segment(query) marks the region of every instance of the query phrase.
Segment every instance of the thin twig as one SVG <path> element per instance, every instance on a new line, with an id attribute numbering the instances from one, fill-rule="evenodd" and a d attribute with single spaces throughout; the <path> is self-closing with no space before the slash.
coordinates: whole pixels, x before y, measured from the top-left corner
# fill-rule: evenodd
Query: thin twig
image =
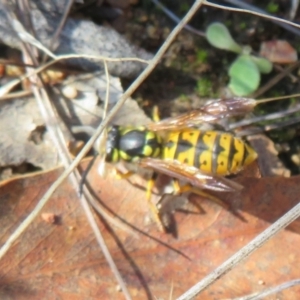
<path id="1" fill-rule="evenodd" d="M 105 101 L 104 104 L 103 115 L 102 119 L 104 120 L 106 117 L 108 109 L 109 97 L 109 92 L 110 80 L 109 75 L 107 62 L 105 61 L 103 61 L 104 65 L 104 68 L 107 80 L 106 93 Z"/>
<path id="2" fill-rule="evenodd" d="M 55 47 L 56 42 L 64 26 L 69 13 L 71 8 L 74 1 L 75 0 L 68 0 L 66 5 L 62 17 L 61 15 L 61 19 L 52 37 L 49 44 L 48 45 L 49 50 L 53 51 Z"/>
<path id="3" fill-rule="evenodd" d="M 276 84 L 285 77 L 291 73 L 289 72 L 291 72 L 300 66 L 300 62 L 298 61 L 290 65 L 284 69 L 270 80 L 263 86 L 259 88 L 256 92 L 251 95 L 253 98 L 257 98 L 258 97 L 264 93 Z"/>
<path id="4" fill-rule="evenodd" d="M 110 58 L 102 56 L 88 55 L 72 54 L 68 54 L 66 55 L 56 56 L 55 59 L 31 71 L 30 75 L 26 74 L 22 76 L 19 77 L 19 79 L 15 79 L 0 87 L 0 101 L 2 97 L 2 96 L 6 95 L 8 92 L 25 79 L 26 79 L 31 75 L 37 74 L 41 72 L 60 61 L 75 58 L 82 58 L 106 61 L 109 62 L 120 62 L 131 61 L 135 61 L 147 64 L 150 63 L 147 61 L 142 59 L 131 57 L 133 58 Z"/>
<path id="5" fill-rule="evenodd" d="M 158 7 L 171 19 L 177 24 L 180 22 L 180 18 L 178 17 L 171 11 L 160 2 L 161 1 L 156 0 L 152 0 L 153 3 Z M 192 33 L 202 37 L 204 37 L 206 36 L 205 32 L 198 30 L 188 24 L 184 26 L 184 28 Z"/>
<path id="6" fill-rule="evenodd" d="M 5 100 L 9 100 L 19 98 L 25 97 L 31 95 L 32 95 L 32 91 L 30 90 L 21 90 L 23 91 L 19 91 L 15 92 L 5 95 L 0 98 L 0 101 Z"/>
<path id="7" fill-rule="evenodd" d="M 228 124 L 228 126 L 229 130 L 233 130 L 237 128 L 250 125 L 254 123 L 265 121 L 268 121 L 285 117 L 289 115 L 300 111 L 300 103 L 292 108 L 285 111 L 273 113 L 266 115 L 262 116 L 254 117 L 250 119 L 241 120 L 241 121 L 233 123 L 234 124 Z"/>
<path id="8" fill-rule="evenodd" d="M 240 130 L 234 134 L 239 137 L 243 137 L 260 133 L 264 133 L 268 131 L 282 129 L 282 128 L 296 124 L 299 124 L 300 120 L 300 117 L 298 116 L 285 121 L 275 123 L 275 124 L 266 125 L 257 127 L 257 126 L 248 129 Z"/>
<path id="9" fill-rule="evenodd" d="M 266 289 L 263 291 L 249 295 L 232 299 L 230 300 L 257 300 L 262 299 L 272 294 L 274 294 L 282 291 L 282 290 L 290 288 L 297 285 L 300 285 L 300 279 L 296 279 L 296 280 L 289 281 L 275 287 L 273 287 Z"/>
<path id="10" fill-rule="evenodd" d="M 255 238 L 249 243 L 237 252 L 207 276 L 191 288 L 176 300 L 185 300 L 192 299 L 218 279 L 220 278 L 232 269 L 236 265 L 262 246 L 266 242 L 278 232 L 286 227 L 296 219 L 300 216 L 300 204 L 298 204 L 288 212 Z"/>
<path id="11" fill-rule="evenodd" d="M 267 98 L 256 100 L 256 105 L 258 105 L 264 103 L 276 101 L 280 100 L 293 98 L 300 97 L 300 93 L 295 93 L 297 94 L 293 94 L 284 96 L 273 97 Z"/>
<path id="12" fill-rule="evenodd" d="M 272 15 L 261 9 L 249 3 L 244 2 L 246 1 L 236 0 L 223 0 L 226 2 L 250 11 L 265 15 L 266 16 L 272 16 Z M 277 20 L 273 19 L 272 21 L 281 27 L 295 34 L 296 35 L 300 36 L 300 31 L 293 27 L 287 24 L 284 24 L 281 20 Z"/>
<path id="13" fill-rule="evenodd" d="M 40 109 L 48 131 L 50 134 L 52 141 L 55 145 L 59 156 L 65 168 L 69 166 L 72 161 L 66 145 L 67 145 L 65 138 L 58 123 L 59 118 L 52 105 L 39 74 L 28 77 L 32 82 L 32 89 Z M 80 197 L 80 202 L 85 212 L 88 221 L 95 235 L 97 241 L 118 283 L 121 287 L 125 297 L 127 300 L 131 300 L 131 297 L 125 283 L 116 266 L 110 254 L 100 231 L 89 206 L 85 194 Z M 79 190 L 80 175 L 77 169 L 74 169 L 73 173 L 69 174 L 69 178 L 73 187 L 77 190 Z M 26 47 L 23 48 L 29 51 L 25 50 L 24 57 L 26 57 L 26 61 L 36 64 L 37 60 L 34 56 L 34 54 L 29 52 L 32 46 Z M 28 70 L 29 74 L 32 70 Z"/>
<path id="14" fill-rule="evenodd" d="M 101 248 L 101 250 L 105 258 L 121 289 L 126 299 L 128 300 L 132 299 L 124 281 L 111 255 L 106 244 L 92 213 L 89 205 L 84 194 L 82 194 L 80 198 L 80 202 L 83 208 L 93 232 L 95 235 L 97 241 Z"/>
<path id="15" fill-rule="evenodd" d="M 286 20 L 281 18 L 275 17 L 267 14 L 261 13 L 246 9 L 242 9 L 234 8 L 226 6 L 213 3 L 209 2 L 210 1 L 206 1 L 202 4 L 209 6 L 225 10 L 229 11 L 247 13 L 252 14 L 256 16 L 257 16 L 274 21 L 278 21 L 279 22 L 288 24 L 294 27 L 300 28 L 300 25 L 291 21 Z"/>

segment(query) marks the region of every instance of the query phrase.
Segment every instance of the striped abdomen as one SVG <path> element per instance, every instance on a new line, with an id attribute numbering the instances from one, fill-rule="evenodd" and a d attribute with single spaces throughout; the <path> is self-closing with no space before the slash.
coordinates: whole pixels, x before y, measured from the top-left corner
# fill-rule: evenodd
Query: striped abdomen
<path id="1" fill-rule="evenodd" d="M 165 140 L 163 148 L 163 159 L 167 159 L 176 160 L 182 163 L 199 168 L 203 172 L 214 175 L 227 175 L 239 172 L 242 168 L 255 160 L 258 154 L 242 140 L 229 133 L 214 131 L 202 131 L 194 129 L 186 129 L 169 133 Z"/>

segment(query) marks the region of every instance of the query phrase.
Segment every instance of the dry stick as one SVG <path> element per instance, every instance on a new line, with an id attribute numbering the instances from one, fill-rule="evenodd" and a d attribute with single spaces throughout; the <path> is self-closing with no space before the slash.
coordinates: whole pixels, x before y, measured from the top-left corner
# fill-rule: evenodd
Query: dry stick
<path id="1" fill-rule="evenodd" d="M 41 72 L 46 69 L 52 65 L 56 64 L 58 61 L 75 58 L 82 58 L 106 61 L 109 62 L 115 62 L 134 61 L 141 62 L 146 64 L 150 63 L 148 61 L 138 58 L 110 58 L 102 56 L 89 55 L 71 54 L 56 56 L 53 53 L 52 56 L 54 60 L 49 62 L 34 70 L 30 74 L 30 75 L 26 74 L 22 76 L 21 76 L 17 79 L 15 79 L 0 87 L 0 99 L 2 99 L 3 95 L 5 95 L 13 88 L 31 75 L 36 74 Z M 44 51 L 49 55 L 50 51 L 44 47 L 41 46 L 41 44 L 38 44 L 32 41 L 32 44 L 40 49 Z M 1 2 L 0 5 L 1 7 Z"/>
<path id="2" fill-rule="evenodd" d="M 300 25 L 290 21 L 287 21 L 287 20 L 262 13 L 259 13 L 251 10 L 234 8 L 216 4 L 208 1 L 204 1 L 204 3 L 205 5 L 213 7 L 218 8 L 229 11 L 247 13 L 251 14 L 268 19 L 273 21 L 277 21 L 279 22 L 288 24 L 295 27 L 300 28 Z"/>
<path id="3" fill-rule="evenodd" d="M 11 65 L 20 67 L 24 68 L 26 67 L 35 68 L 35 66 L 31 64 L 27 64 L 23 62 L 19 62 L 8 59 L 0 58 L 0 64 L 3 65 Z"/>
<path id="4" fill-rule="evenodd" d="M 79 163 L 82 159 L 87 153 L 101 133 L 125 102 L 127 98 L 131 95 L 146 78 L 152 71 L 159 62 L 162 57 L 167 49 L 184 26 L 191 18 L 199 8 L 202 4 L 204 0 L 197 0 L 186 15 L 178 25 L 174 29 L 170 34 L 162 46 L 152 60 L 152 61 L 145 69 L 135 82 L 130 86 L 108 115 L 108 117 L 100 124 L 95 133 L 88 142 L 71 164 L 63 173 L 52 185 L 44 195 L 39 202 L 34 210 L 20 225 L 11 235 L 5 243 L 0 250 L 0 258 L 2 258 L 9 249 L 10 247 L 23 232 L 38 215 L 45 204 L 46 204 L 53 193 Z"/>
<path id="5" fill-rule="evenodd" d="M 137 61 L 149 63 L 146 61 L 141 59 L 135 58 L 107 58 L 102 56 L 88 55 L 72 54 L 66 55 L 56 56 L 50 52 L 46 49 L 41 48 L 41 45 L 35 45 L 35 46 L 47 53 L 51 57 L 56 59 L 46 64 L 35 70 L 35 74 L 40 72 L 59 61 L 62 60 L 74 58 L 85 58 L 90 59 L 103 60 L 115 62 L 124 61 Z M 219 5 L 203 0 L 202 4 L 209 6 L 226 10 L 230 11 L 247 13 L 262 17 L 268 19 L 292 25 L 292 26 L 300 28 L 300 25 L 283 19 L 255 12 L 250 10 L 233 8 L 227 7 L 228 6 Z M 29 76 L 25 75 L 20 77 L 20 79 L 12 81 L 0 88 L 0 98 L 11 89 Z M 136 80 L 140 80 L 141 76 Z M 179 23 L 178 26 L 179 26 L 183 23 Z M 3 5 L 0 4 L 0 6 L 4 6 Z"/>
<path id="6" fill-rule="evenodd" d="M 264 121 L 268 121 L 282 118 L 300 111 L 300 104 L 299 104 L 289 109 L 284 111 L 273 113 L 267 115 L 254 117 L 236 122 L 228 125 L 228 129 L 233 130 L 237 128 L 247 126 L 251 124 Z M 300 117 L 298 117 L 291 120 L 285 121 L 279 124 L 267 125 L 262 128 L 255 129 L 253 133 L 252 128 L 249 130 L 243 130 L 236 133 L 239 136 L 244 136 L 248 134 L 253 134 L 257 132 L 267 131 L 297 123 Z M 260 104 L 280 100 L 293 98 L 300 97 L 300 93 L 286 96 L 274 97 L 256 100 L 256 106 Z"/>
<path id="7" fill-rule="evenodd" d="M 86 191 L 85 189 L 86 196 L 89 201 L 92 205 L 98 212 L 100 214 L 113 225 L 122 230 L 129 232 L 134 235 L 135 233 L 124 225 L 119 223 L 118 221 L 103 209 L 101 209 L 100 205 L 94 200 L 92 196 L 87 189 Z M 20 91 L 22 92 L 17 92 L 0 97 L 0 101 L 3 100 L 7 100 L 22 97 L 28 96 L 28 95 L 32 94 L 32 91 Z M 41 69 L 45 69 L 45 64 L 38 69 L 32 70 L 32 71 L 29 75 L 27 74 L 24 75 L 21 80 L 39 72 L 40 72 Z M 36 68 L 31 64 L 22 64 L 22 66 L 27 66 L 31 68 Z M 55 64 L 55 61 L 53 62 L 48 63 L 46 68 L 51 64 Z M 125 58 L 125 60 L 131 60 L 131 58 Z M 119 59 L 114 59 L 112 60 L 116 61 Z M 134 57 L 133 60 L 137 60 Z M 94 129 L 92 133 L 91 136 L 94 132 Z M 59 58 L 62 59 L 62 57 Z M 142 61 L 145 62 L 147 61 Z"/>
<path id="8" fill-rule="evenodd" d="M 185 300 L 192 299 L 214 282 L 233 268 L 237 264 L 247 257 L 261 246 L 278 232 L 287 226 L 300 216 L 300 203 L 292 209 L 268 228 L 259 235 L 220 266 L 178 298 L 176 300 Z M 263 15 L 261 14 L 245 10 L 238 9 L 234 9 L 219 5 L 217 5 L 204 1 L 207 5 L 233 11 L 244 12 L 250 13 L 256 15 L 275 20 L 281 20 L 281 19 Z M 282 22 L 298 27 L 300 26 L 286 20 L 282 20 Z"/>
<path id="9" fill-rule="evenodd" d="M 298 61 L 296 62 L 282 70 L 282 71 L 270 80 L 263 86 L 256 91 L 256 92 L 251 95 L 253 98 L 257 98 L 258 97 L 262 94 L 264 93 L 281 80 L 292 72 L 292 71 L 300 66 L 300 62 Z"/>
<path id="10" fill-rule="evenodd" d="M 130 300 L 131 298 L 130 294 L 126 287 L 126 285 L 113 260 L 106 245 L 102 235 L 99 229 L 89 206 L 87 200 L 92 198 L 91 194 L 89 193 L 87 189 L 84 189 L 84 194 L 79 197 L 81 205 L 82 206 L 87 217 L 87 219 L 95 235 L 97 241 L 102 251 L 104 256 L 110 267 L 115 277 L 123 292 L 126 299 Z M 54 136 L 52 138 L 56 144 L 58 149 L 62 149 L 64 151 L 59 151 L 60 157 L 63 161 L 64 166 L 67 168 L 71 162 L 71 160 L 68 155 L 67 149 L 63 140 L 62 134 L 60 130 L 50 130 L 51 128 L 54 129 L 52 123 L 52 127 L 48 121 L 47 127 Z M 68 176 L 73 186 L 77 190 L 79 190 L 79 184 L 81 176 L 78 170 L 76 169 Z M 46 110 L 47 113 L 51 112 L 53 114 L 54 112 L 51 107 L 48 106 L 52 104 L 50 104 L 49 99 L 46 98 L 48 94 L 44 94 L 43 99 L 47 99 L 46 104 L 48 108 L 42 108 L 42 110 Z M 33 88 L 35 95 L 37 95 L 35 89 L 38 89 L 34 86 Z M 100 211 L 101 215 L 105 217 L 107 215 Z M 44 102 L 42 104 L 40 99 L 40 106 L 43 106 Z M 52 114 L 51 119 L 55 118 Z M 59 136 L 57 139 L 57 135 Z M 64 155 L 61 154 L 64 153 Z"/>
<path id="11" fill-rule="evenodd" d="M 166 8 L 160 1 L 156 0 L 152 0 L 153 3 L 158 7 L 171 19 L 175 22 L 178 23 L 180 22 L 180 18 L 176 16 L 173 12 Z M 184 28 L 192 33 L 202 37 L 204 37 L 206 36 L 205 32 L 198 30 L 193 27 L 189 25 L 185 25 L 185 27 Z"/>
<path id="12" fill-rule="evenodd" d="M 84 189 L 84 194 L 83 194 L 79 197 L 81 205 L 83 208 L 89 222 L 90 226 L 91 226 L 97 241 L 106 260 L 119 285 L 126 299 L 128 300 L 132 299 L 124 281 L 111 255 L 99 228 L 95 220 L 90 207 L 86 199 L 87 198 L 88 198 L 86 195 L 87 189 Z M 101 210 L 101 215 L 103 216 L 102 212 Z M 92 198 L 91 194 L 90 197 Z"/>
<path id="13" fill-rule="evenodd" d="M 300 93 L 295 93 L 297 94 L 293 94 L 284 96 L 273 97 L 267 98 L 256 100 L 256 105 L 258 105 L 264 103 L 276 101 L 286 99 L 300 97 Z"/>
<path id="14" fill-rule="evenodd" d="M 1 97 L 0 101 L 5 100 L 9 100 L 19 98 L 26 97 L 32 94 L 32 91 L 30 90 L 21 90 L 23 91 L 19 91 L 11 93 Z"/>
<path id="15" fill-rule="evenodd" d="M 56 120 L 57 118 L 49 100 L 48 96 L 44 90 L 40 90 L 44 94 L 42 98 L 39 94 L 39 89 L 35 86 L 33 86 L 33 91 L 38 101 L 41 110 L 43 113 L 45 121 L 46 119 L 47 128 L 52 135 L 52 139 L 56 145 L 56 149 L 62 149 L 59 151 L 59 155 L 66 169 L 70 165 L 71 161 L 66 147 L 64 141 L 63 135 L 58 126 L 53 127 L 55 125 L 52 120 Z M 100 231 L 95 220 L 87 201 L 87 199 L 92 197 L 90 193 L 86 194 L 87 190 L 86 188 L 83 194 L 79 197 L 81 205 L 82 206 L 87 217 L 87 219 L 95 235 L 97 241 L 115 277 L 123 292 L 126 299 L 130 300 L 131 297 L 125 283 L 114 262 L 111 256 Z M 69 178 L 73 186 L 77 190 L 79 190 L 79 184 L 81 176 L 76 168 L 69 176 Z M 42 101 L 43 98 L 46 101 Z"/>
<path id="16" fill-rule="evenodd" d="M 299 82 L 299 78 L 293 74 L 292 73 L 288 73 L 290 74 L 287 74 L 287 78 L 288 77 L 292 80 L 293 84 L 295 82 Z M 274 69 L 280 73 L 284 71 L 285 70 L 284 67 L 280 66 L 282 65 L 277 64 L 273 64 Z"/>
<path id="17" fill-rule="evenodd" d="M 272 294 L 277 293 L 285 289 L 287 289 L 297 285 L 300 285 L 300 279 L 296 279 L 296 280 L 289 281 L 279 285 L 275 287 L 273 287 L 266 289 L 263 291 L 249 295 L 232 299 L 230 300 L 258 300 L 266 297 Z"/>
<path id="18" fill-rule="evenodd" d="M 104 120 L 106 117 L 108 109 L 109 98 L 109 94 L 110 80 L 109 75 L 108 66 L 106 61 L 102 62 L 104 63 L 104 67 L 107 83 L 106 88 L 107 86 L 106 91 L 106 95 L 104 105 L 103 115 L 102 119 Z"/>
<path id="19" fill-rule="evenodd" d="M 239 137 L 243 137 L 251 135 L 259 134 L 260 133 L 264 133 L 268 131 L 279 129 L 296 124 L 299 124 L 300 120 L 300 117 L 293 117 L 288 120 L 280 122 L 278 122 L 274 124 L 266 125 L 252 128 L 241 130 L 238 131 L 235 135 Z"/>
<path id="20" fill-rule="evenodd" d="M 18 10 L 17 15 L 19 19 L 17 20 L 21 22 L 20 23 L 26 27 L 27 32 L 30 32 L 31 35 L 35 35 L 35 32 L 31 17 L 30 16 L 30 6 L 28 0 L 16 0 L 16 6 Z"/>
<path id="21" fill-rule="evenodd" d="M 121 275 L 111 255 L 99 228 L 96 222 L 86 199 L 88 193 L 90 205 L 94 202 L 92 196 L 87 187 L 84 187 L 84 193 L 79 193 L 80 189 L 78 183 L 78 195 L 82 206 L 84 210 L 91 227 L 101 248 L 102 252 L 104 256 L 122 291 L 126 299 L 131 299 L 130 294 L 126 286 L 126 284 Z M 110 82 L 108 68 L 107 63 L 108 62 L 104 61 L 105 72 L 106 78 L 106 90 L 105 103 L 104 116 L 106 115 L 107 107 L 108 107 Z M 102 213 L 103 209 L 101 209 L 100 213 L 102 216 L 106 215 Z M 79 179 L 78 182 L 82 182 Z"/>
<path id="22" fill-rule="evenodd" d="M 242 8 L 245 9 L 252 11 L 257 12 L 262 14 L 271 16 L 272 15 L 268 13 L 263 10 L 258 8 L 255 6 L 240 0 L 223 0 L 226 2 Z M 274 23 L 291 32 L 299 36 L 300 36 L 300 31 L 286 24 L 281 23 L 283 22 L 274 21 Z"/>
<path id="23" fill-rule="evenodd" d="M 67 169 L 72 160 L 67 149 L 65 139 L 60 127 L 57 123 L 59 119 L 51 103 L 48 95 L 38 74 L 28 77 L 32 82 L 32 89 L 48 129 L 52 140 L 58 150 L 59 156 L 65 167 Z M 85 212 L 88 221 L 94 232 L 97 241 L 113 273 L 127 300 L 131 300 L 132 299 L 127 289 L 126 285 L 113 260 L 106 245 L 99 229 L 87 201 L 86 193 L 81 195 L 80 202 Z M 69 179 L 76 190 L 79 190 L 79 184 L 81 177 L 78 170 L 76 169 L 69 175 Z M 32 45 L 24 44 L 24 45 L 29 47 L 24 47 L 24 54 L 25 60 L 28 56 L 32 63 L 38 63 L 31 50 L 35 50 L 36 48 L 32 49 Z M 107 92 L 109 92 L 109 79 L 107 67 L 106 66 L 107 86 Z M 109 95 L 105 95 L 108 101 Z M 42 84 L 41 88 L 37 87 Z M 90 192 L 88 195 L 91 198 Z"/>
<path id="24" fill-rule="evenodd" d="M 231 130 L 233 130 L 240 127 L 247 126 L 251 124 L 264 121 L 268 121 L 285 117 L 291 114 L 293 114 L 300 111 L 300 104 L 298 104 L 292 108 L 285 111 L 273 113 L 266 115 L 262 116 L 254 117 L 250 119 L 241 120 L 241 121 L 233 123 L 234 124 L 229 124 L 228 127 Z"/>
<path id="25" fill-rule="evenodd" d="M 106 211 L 104 207 L 93 197 L 89 189 L 85 186 L 83 186 L 83 191 L 89 203 L 95 210 L 97 212 L 102 216 L 104 220 L 108 222 L 110 225 L 114 225 L 117 228 L 126 232 L 130 233 L 132 237 L 138 238 L 138 234 L 128 225 L 124 223 L 118 219 L 113 215 Z"/>
<path id="26" fill-rule="evenodd" d="M 136 237 L 137 237 L 137 234 L 127 225 L 123 223 L 118 220 L 108 212 L 106 210 L 103 206 L 101 206 L 99 202 L 95 200 L 88 188 L 85 186 L 83 186 L 83 190 L 84 194 L 88 200 L 88 201 L 92 206 L 104 219 L 110 223 L 110 225 L 113 225 L 122 230 L 128 232 L 132 235 Z M 104 66 L 106 78 L 106 90 L 103 114 L 102 119 L 102 120 L 105 119 L 107 112 L 109 100 L 109 93 L 110 81 L 108 67 L 108 66 L 105 60 L 104 62 Z M 87 168 L 84 173 L 81 176 L 81 181 L 79 182 L 84 182 L 86 176 L 86 172 L 88 172 Z M 82 194 L 81 187 L 77 190 L 80 198 Z M 90 133 L 91 137 L 95 132 L 93 128 Z M 120 286 L 122 287 L 121 283 Z"/>
<path id="27" fill-rule="evenodd" d="M 114 262 L 112 257 L 108 249 L 101 233 L 98 227 L 87 200 L 92 198 L 92 196 L 86 187 L 84 193 L 79 197 L 80 203 L 87 217 L 87 219 L 93 231 L 97 241 L 106 260 L 124 294 L 126 300 L 132 299 L 124 281 Z M 81 176 L 78 170 L 74 168 L 73 173 L 69 174 L 69 178 L 74 188 L 78 191 L 79 189 L 79 183 L 81 180 Z M 64 165 L 66 168 L 70 165 L 71 161 L 66 153 L 62 158 L 65 158 Z M 54 140 L 58 143 L 62 144 L 62 136 L 61 131 L 55 130 L 60 134 L 60 138 L 56 139 L 56 136 Z M 60 145 L 60 149 L 63 148 L 64 152 L 67 151 L 65 144 Z M 103 213 L 103 209 L 100 212 L 103 217 L 107 217 L 107 214 Z M 62 151 L 60 151 L 60 157 L 62 156 L 61 153 Z M 49 129 L 48 125 L 46 129 Z M 109 217 L 108 220 L 112 220 Z"/>
<path id="28" fill-rule="evenodd" d="M 296 219 L 300 216 L 300 204 L 298 204 L 282 217 L 255 238 L 249 243 L 237 252 L 226 261 L 207 276 L 191 288 L 176 300 L 185 300 L 192 299 L 214 282 L 229 271 L 237 264 L 249 256 L 253 252 L 259 248 L 267 241 L 282 229 L 286 227 Z"/>
<path id="29" fill-rule="evenodd" d="M 54 50 L 55 45 L 56 41 L 58 38 L 65 23 L 71 8 L 74 1 L 75 0 L 68 0 L 68 1 L 64 10 L 64 12 L 58 25 L 51 39 L 49 45 L 48 43 L 49 50 Z"/>

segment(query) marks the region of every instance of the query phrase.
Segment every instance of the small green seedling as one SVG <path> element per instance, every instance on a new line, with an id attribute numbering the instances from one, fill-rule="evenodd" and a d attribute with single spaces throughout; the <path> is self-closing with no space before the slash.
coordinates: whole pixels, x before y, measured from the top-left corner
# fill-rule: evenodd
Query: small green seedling
<path id="1" fill-rule="evenodd" d="M 246 96 L 254 92 L 259 87 L 261 75 L 259 74 L 266 74 L 271 72 L 273 66 L 271 62 L 264 58 L 251 55 L 252 50 L 250 46 L 241 46 L 235 42 L 226 26 L 221 23 L 213 23 L 206 29 L 206 36 L 209 43 L 215 47 L 221 49 L 234 52 L 238 54 L 237 58 L 231 65 L 229 69 L 230 82 L 228 86 L 233 93 L 238 96 Z"/>

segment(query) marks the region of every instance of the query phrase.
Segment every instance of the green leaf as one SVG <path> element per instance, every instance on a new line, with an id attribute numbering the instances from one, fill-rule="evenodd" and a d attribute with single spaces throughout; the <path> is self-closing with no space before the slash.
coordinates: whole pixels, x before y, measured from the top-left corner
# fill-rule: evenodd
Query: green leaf
<path id="1" fill-rule="evenodd" d="M 221 23 L 216 22 L 209 25 L 206 31 L 206 37 L 209 43 L 213 46 L 220 49 L 231 51 L 238 53 L 242 53 L 242 48 L 235 42 L 231 35 L 226 26 Z"/>
<path id="2" fill-rule="evenodd" d="M 256 64 L 258 68 L 261 73 L 266 74 L 270 73 L 272 71 L 273 65 L 270 61 L 265 58 L 259 57 L 251 56 L 251 58 L 255 64 Z"/>
<path id="3" fill-rule="evenodd" d="M 237 58 L 232 64 L 229 70 L 229 74 L 230 78 L 229 87 L 234 94 L 238 96 L 246 96 L 254 92 L 258 87 L 260 83 L 260 74 L 259 70 L 257 66 L 249 55 L 242 55 Z"/>

